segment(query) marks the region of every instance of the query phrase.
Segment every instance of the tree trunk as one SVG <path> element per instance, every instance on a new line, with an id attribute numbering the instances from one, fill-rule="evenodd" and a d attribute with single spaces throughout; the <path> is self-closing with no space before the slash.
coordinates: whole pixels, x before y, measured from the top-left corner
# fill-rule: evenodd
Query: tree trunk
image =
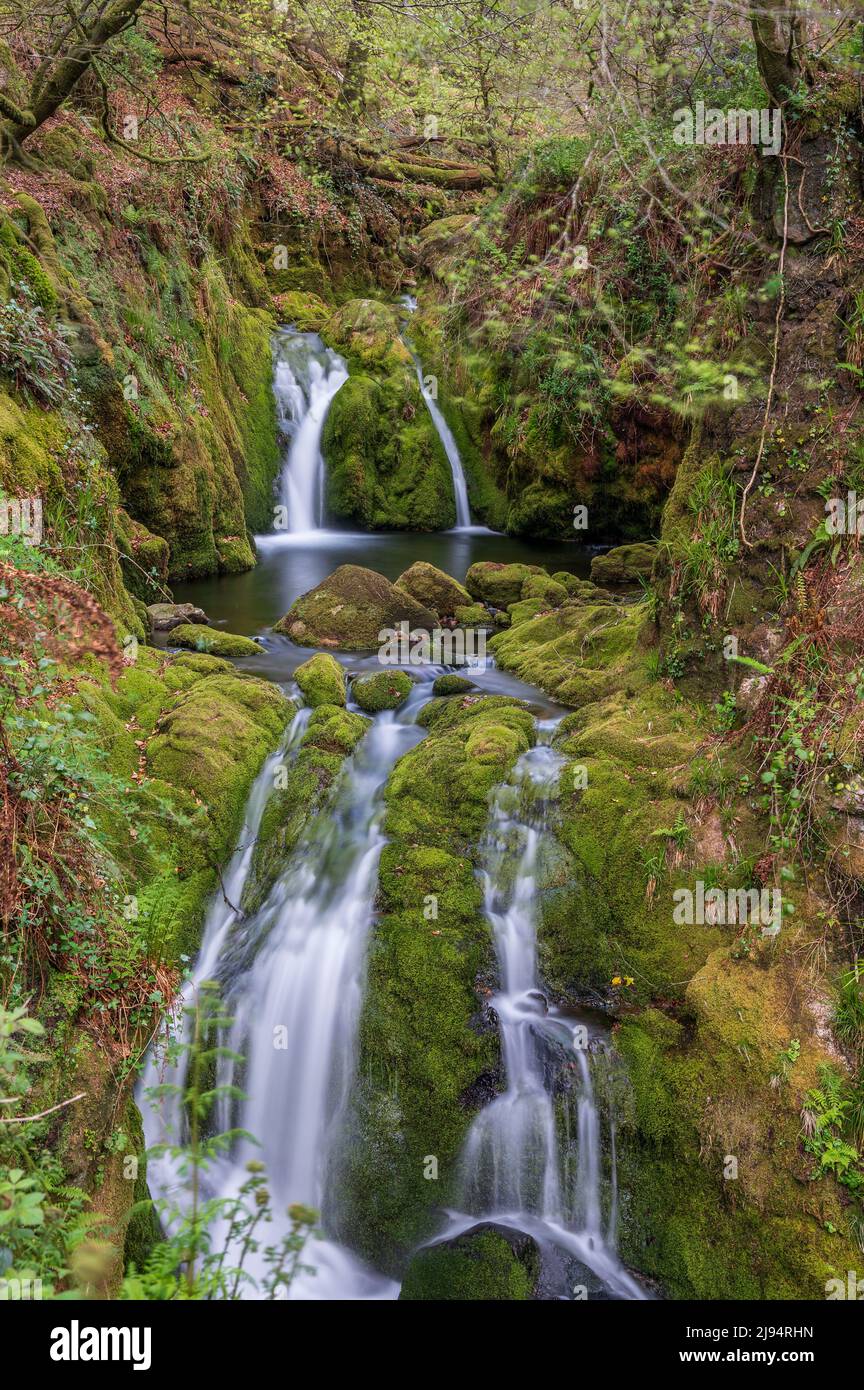
<path id="1" fill-rule="evenodd" d="M 29 114 L 33 118 L 24 122 L 12 120 L 7 126 L 7 132 L 15 143 L 21 144 L 64 104 L 79 80 L 87 71 L 93 59 L 109 40 L 129 26 L 142 6 L 145 0 L 114 0 L 86 33 L 81 35 L 67 52 L 58 56 L 57 60 L 46 79 L 32 95 Z"/>
<path id="2" fill-rule="evenodd" d="M 779 105 L 784 104 L 799 84 L 804 72 L 805 60 L 806 30 L 804 19 L 798 8 L 797 0 L 758 0 L 750 6 L 751 21 L 757 52 L 759 70 L 771 98 Z"/>

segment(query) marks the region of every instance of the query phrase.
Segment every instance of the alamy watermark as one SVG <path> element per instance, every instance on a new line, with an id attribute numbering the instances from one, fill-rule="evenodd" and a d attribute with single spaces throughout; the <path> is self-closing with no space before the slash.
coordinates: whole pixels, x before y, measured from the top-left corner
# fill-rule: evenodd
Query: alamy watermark
<path id="1" fill-rule="evenodd" d="M 19 535 L 28 546 L 38 546 L 42 539 L 42 500 L 38 497 L 0 498 L 0 535 Z"/>
<path id="2" fill-rule="evenodd" d="M 431 633 L 424 629 L 411 629 L 408 620 L 402 620 L 396 628 L 382 628 L 378 635 L 379 646 L 378 659 L 382 665 L 415 666 L 428 665 L 465 666 L 479 670 L 486 670 L 486 632 L 472 628 L 436 629 Z"/>
<path id="3" fill-rule="evenodd" d="M 673 114 L 674 126 L 673 137 L 676 144 L 717 146 L 748 145 L 759 147 L 763 154 L 779 155 L 782 147 L 782 113 L 780 108 L 746 109 L 729 109 L 707 108 L 702 100 L 696 102 L 693 108 L 680 107 Z"/>
<path id="4" fill-rule="evenodd" d="M 783 911 L 782 892 L 778 889 L 737 889 L 705 888 L 704 881 L 698 880 L 694 889 L 678 888 L 673 891 L 673 922 L 677 925 L 724 925 L 739 924 L 762 925 L 762 936 L 776 936 L 781 928 Z"/>
<path id="5" fill-rule="evenodd" d="M 826 531 L 832 535 L 864 535 L 864 498 L 859 498 L 856 491 L 850 490 L 845 498 L 836 497 L 828 498 L 825 503 L 827 518 L 825 523 Z"/>

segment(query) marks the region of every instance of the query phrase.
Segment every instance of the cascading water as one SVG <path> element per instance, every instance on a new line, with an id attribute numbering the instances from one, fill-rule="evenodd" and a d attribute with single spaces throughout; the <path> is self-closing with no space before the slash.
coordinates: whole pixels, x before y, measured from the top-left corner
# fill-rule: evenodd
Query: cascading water
<path id="1" fill-rule="evenodd" d="M 279 484 L 279 501 L 285 509 L 288 533 L 306 533 L 320 529 L 323 519 L 325 466 L 321 450 L 321 438 L 326 415 L 333 397 L 348 378 L 347 366 L 340 356 L 326 347 L 316 334 L 282 328 L 274 339 L 274 389 L 281 432 L 288 443 Z"/>
<path id="2" fill-rule="evenodd" d="M 407 339 L 403 338 L 412 356 L 421 393 L 446 454 L 451 470 L 456 510 L 456 529 L 471 529 L 471 515 L 466 480 L 459 450 L 454 437 L 427 382 L 420 359 Z M 410 314 L 416 310 L 416 300 L 406 295 L 401 302 Z"/>
<path id="3" fill-rule="evenodd" d="M 394 762 L 423 736 L 414 716 L 430 694 L 428 683 L 420 683 L 399 712 L 380 713 L 340 776 L 334 803 L 308 825 L 260 909 L 246 921 L 225 907 L 221 896 L 212 907 L 195 983 L 215 977 L 233 1022 L 228 1048 L 246 1059 L 242 1075 L 227 1058 L 217 1079 L 220 1086 L 237 1084 L 245 1096 L 220 1116 L 220 1128 L 241 1127 L 258 1142 L 241 1141 L 229 1157 L 206 1174 L 211 1196 L 230 1196 L 240 1190 L 248 1158 L 262 1158 L 274 1199 L 273 1239 L 280 1237 L 278 1214 L 296 1202 L 318 1209 L 325 1237 L 334 1200 L 328 1179 L 353 1078 L 366 949 L 382 846 L 383 787 Z M 356 1299 L 396 1297 L 397 1285 L 370 1272 L 350 1251 L 325 1238 L 309 1243 L 303 1253 L 316 1274 L 302 1274 L 292 1283 L 290 1297 L 301 1299 Z M 251 848 L 275 768 L 272 758 L 253 791 L 243 840 L 227 873 L 225 897 L 238 904 L 249 869 Z M 152 1108 L 143 1101 L 148 1145 L 175 1142 L 183 1122 L 179 1102 Z M 154 1195 L 163 1195 L 178 1178 L 174 1163 L 162 1159 L 149 1169 Z M 296 718 L 288 752 L 296 746 L 309 713 L 303 710 Z M 142 1086 L 145 1091 L 159 1079 L 155 1059 Z M 166 1080 L 183 1082 L 175 1071 Z"/>
<path id="4" fill-rule="evenodd" d="M 536 976 L 536 909 L 539 862 L 550 801 L 564 760 L 548 745 L 555 724 L 539 725 L 540 742 L 519 759 L 510 781 L 497 790 L 483 843 L 485 912 L 493 928 L 502 986 L 492 1003 L 497 1012 L 507 1088 L 479 1113 L 471 1126 L 462 1154 L 462 1208 L 472 1216 L 454 1214 L 443 1239 L 470 1228 L 480 1219 L 516 1228 L 534 1236 L 541 1247 L 555 1246 L 592 1272 L 613 1296 L 637 1299 L 644 1295 L 616 1258 L 614 1246 L 617 1199 L 613 1155 L 612 1200 L 608 1232 L 602 1228 L 600 1123 L 593 1090 L 589 1051 L 581 1045 L 586 1029 L 561 1017 L 547 1005 Z M 576 1108 L 577 1159 L 575 1177 L 570 1179 L 566 1140 L 562 1142 L 556 1122 L 554 1051 L 560 1053 L 562 1042 L 579 1072 L 579 1087 Z"/>

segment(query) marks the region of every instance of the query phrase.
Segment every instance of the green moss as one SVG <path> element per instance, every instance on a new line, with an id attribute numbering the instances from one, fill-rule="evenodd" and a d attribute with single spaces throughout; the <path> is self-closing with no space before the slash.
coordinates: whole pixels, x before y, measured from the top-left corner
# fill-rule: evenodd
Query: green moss
<path id="1" fill-rule="evenodd" d="M 473 598 L 498 608 L 505 608 L 523 598 L 522 590 L 525 580 L 531 576 L 544 576 L 545 572 L 540 566 L 531 566 L 519 563 L 507 564 L 496 562 L 476 562 L 470 567 L 466 576 L 466 587 Z"/>
<path id="2" fill-rule="evenodd" d="M 650 544 L 637 543 L 613 548 L 605 553 L 594 557 L 591 567 L 591 579 L 600 585 L 619 584 L 636 584 L 642 578 L 650 580 L 658 547 Z"/>
<path id="3" fill-rule="evenodd" d="M 524 1301 L 532 1298 L 539 1278 L 540 1255 L 531 1239 L 487 1228 L 478 1228 L 451 1241 L 423 1249 L 411 1260 L 401 1288 L 400 1300 L 419 1301 L 499 1301 Z"/>
<path id="4" fill-rule="evenodd" d="M 313 712 L 295 757 L 282 763 L 275 773 L 275 787 L 265 807 L 243 895 L 242 907 L 248 914 L 257 911 L 263 903 L 278 874 L 288 862 L 304 830 L 314 817 L 329 811 L 331 790 L 346 758 L 352 753 L 369 728 L 370 721 L 335 705 L 319 705 Z"/>
<path id="5" fill-rule="evenodd" d="M 262 646 L 253 640 L 240 635 L 229 633 L 200 624 L 181 624 L 171 630 L 168 636 L 169 645 L 226 658 L 236 658 L 261 654 Z"/>
<path id="6" fill-rule="evenodd" d="M 460 606 L 470 605 L 471 599 L 467 589 L 431 563 L 421 561 L 414 564 L 395 581 L 397 587 L 404 589 L 422 604 L 436 612 L 440 617 L 453 616 Z"/>
<path id="7" fill-rule="evenodd" d="M 395 669 L 361 676 L 353 680 L 351 689 L 352 697 L 365 712 L 373 714 L 383 710 L 396 709 L 404 703 L 413 689 L 413 681 L 405 672 Z"/>
<path id="8" fill-rule="evenodd" d="M 350 651 L 378 649 L 384 640 L 379 634 L 386 629 L 396 629 L 403 620 L 411 627 L 430 631 L 438 626 L 437 616 L 379 574 L 355 565 L 343 565 L 319 585 L 296 600 L 289 611 L 275 626 L 276 632 L 284 632 L 299 645 L 331 646 Z"/>
<path id="9" fill-rule="evenodd" d="M 330 654 L 318 653 L 296 669 L 294 675 L 307 704 L 313 707 L 324 704 L 344 706 L 346 701 L 346 679 L 344 669 Z"/>
<path id="10" fill-rule="evenodd" d="M 445 696 L 467 694 L 475 688 L 474 683 L 464 677 L 449 673 L 437 677 L 433 683 L 432 691 L 434 696 Z"/>

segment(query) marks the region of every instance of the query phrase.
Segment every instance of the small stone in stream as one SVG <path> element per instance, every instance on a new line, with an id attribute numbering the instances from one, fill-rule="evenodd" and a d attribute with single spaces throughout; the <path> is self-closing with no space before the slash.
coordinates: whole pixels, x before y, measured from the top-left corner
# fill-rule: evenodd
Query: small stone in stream
<path id="1" fill-rule="evenodd" d="M 414 683 L 405 672 L 398 670 L 385 670 L 357 677 L 352 681 L 351 693 L 357 704 L 369 715 L 385 710 L 393 710 L 402 705 L 410 694 Z"/>
<path id="2" fill-rule="evenodd" d="M 465 693 L 475 688 L 474 682 L 455 674 L 445 673 L 435 679 L 432 688 L 433 696 L 447 696 Z"/>
<path id="3" fill-rule="evenodd" d="M 341 706 L 346 705 L 346 679 L 344 670 L 334 657 L 326 653 L 318 653 L 295 669 L 294 676 L 307 704 L 313 708 L 323 704 Z"/>
<path id="4" fill-rule="evenodd" d="M 170 631 L 183 624 L 195 624 L 204 625 L 208 624 L 209 620 L 203 610 L 190 603 L 178 604 L 163 602 L 147 606 L 147 611 L 152 631 Z"/>

